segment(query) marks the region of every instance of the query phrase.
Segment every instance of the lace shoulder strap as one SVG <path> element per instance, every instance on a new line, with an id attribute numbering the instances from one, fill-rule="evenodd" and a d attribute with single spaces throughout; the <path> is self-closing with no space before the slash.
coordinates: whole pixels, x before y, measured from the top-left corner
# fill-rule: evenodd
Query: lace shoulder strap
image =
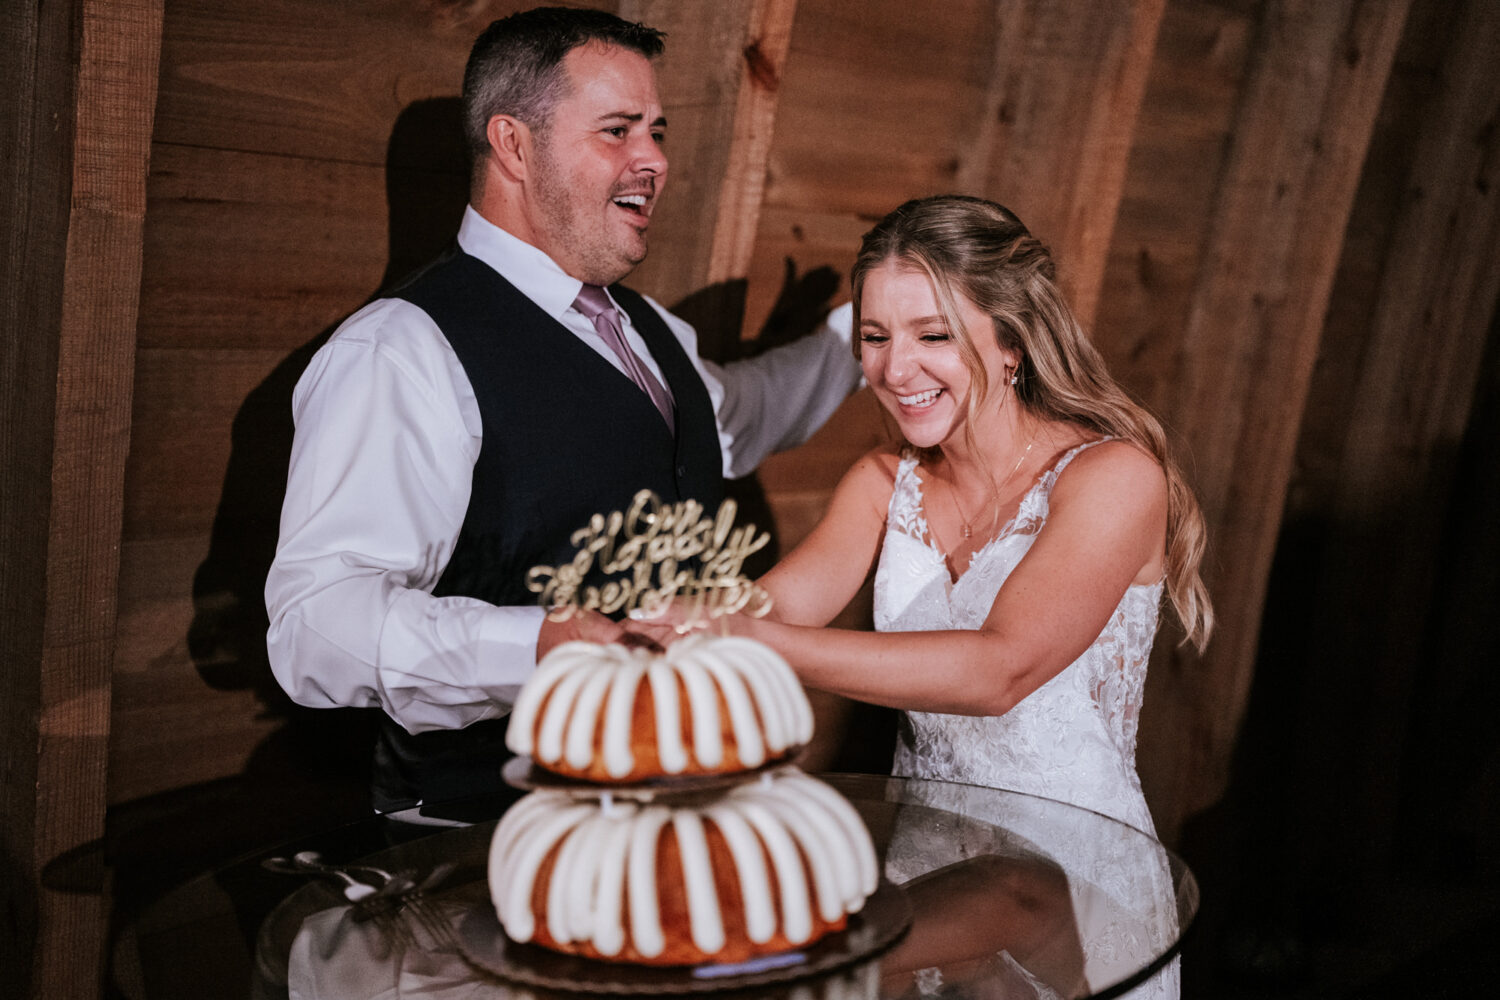
<path id="1" fill-rule="evenodd" d="M 920 478 L 917 473 L 918 457 L 909 450 L 904 450 L 901 454 L 893 486 L 893 491 L 888 507 L 888 525 L 920 541 L 926 542 L 928 529 L 923 513 Z"/>
<path id="2" fill-rule="evenodd" d="M 1115 439 L 1113 435 L 1091 440 L 1073 447 L 1063 454 L 1053 466 L 1042 474 L 1023 498 L 1011 527 L 1017 532 L 1036 532 L 1045 521 L 1049 509 L 1050 495 L 1058 477 L 1077 455 L 1091 447 Z"/>
<path id="3" fill-rule="evenodd" d="M 1063 470 L 1082 452 L 1097 445 L 1116 439 L 1114 435 L 1110 435 L 1093 440 L 1084 442 L 1075 446 L 1066 452 L 1045 476 L 1053 483 Z"/>

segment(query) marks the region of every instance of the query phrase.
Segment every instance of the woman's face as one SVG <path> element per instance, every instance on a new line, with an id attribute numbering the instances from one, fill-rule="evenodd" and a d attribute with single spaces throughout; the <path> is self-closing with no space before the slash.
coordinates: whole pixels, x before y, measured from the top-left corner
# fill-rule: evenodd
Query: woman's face
<path id="1" fill-rule="evenodd" d="M 916 447 L 929 448 L 949 442 L 962 430 L 973 380 L 959 352 L 958 333 L 949 329 L 927 274 L 888 260 L 865 276 L 860 303 L 861 362 L 865 378 L 884 407 L 894 416 L 905 439 Z M 992 393 L 1006 389 L 1007 371 L 1019 361 L 1015 352 L 999 347 L 990 317 L 961 294 L 955 294 L 959 314 L 986 371 Z"/>

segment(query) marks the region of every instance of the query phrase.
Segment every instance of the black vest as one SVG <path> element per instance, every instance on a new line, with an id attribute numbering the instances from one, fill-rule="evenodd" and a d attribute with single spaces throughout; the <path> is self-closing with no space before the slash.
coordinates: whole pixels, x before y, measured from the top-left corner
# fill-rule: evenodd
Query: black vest
<path id="1" fill-rule="evenodd" d="M 471 497 L 452 557 L 433 590 L 434 596 L 465 595 L 498 605 L 534 605 L 538 597 L 526 587 L 526 572 L 535 565 L 559 565 L 575 555 L 569 536 L 594 514 L 626 509 L 639 489 L 650 489 L 668 503 L 694 498 L 712 513 L 722 498 L 722 461 L 711 400 L 691 360 L 656 311 L 637 294 L 616 285 L 609 289 L 644 339 L 673 396 L 677 410 L 675 438 L 648 396 L 631 380 L 480 260 L 460 251 L 444 257 L 392 294 L 425 310 L 452 346 L 472 385 L 482 422 L 482 446 L 473 471 Z M 501 783 L 499 769 L 505 760 L 503 719 L 476 723 L 462 730 L 409 734 L 383 715 L 373 778 L 375 807 L 382 812 L 428 803 L 493 794 Z"/>

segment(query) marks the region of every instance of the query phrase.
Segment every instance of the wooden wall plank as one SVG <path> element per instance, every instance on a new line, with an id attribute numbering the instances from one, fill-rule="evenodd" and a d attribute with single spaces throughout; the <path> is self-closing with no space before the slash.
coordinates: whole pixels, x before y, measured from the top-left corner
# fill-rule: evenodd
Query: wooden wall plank
<path id="1" fill-rule="evenodd" d="M 259 3 L 180 0 L 169 8 L 164 29 L 162 100 L 155 142 L 229 150 L 269 152 L 315 160 L 383 164 L 391 126 L 403 108 L 422 99 L 457 95 L 469 47 L 481 29 L 493 19 L 535 5 L 522 0 L 483 0 L 466 4 L 413 3 L 408 0 L 371 0 L 353 5 L 342 0 L 267 0 Z"/>
<path id="2" fill-rule="evenodd" d="M 163 12 L 160 0 L 83 4 L 67 270 L 60 327 L 49 564 L 37 785 L 47 851 L 38 861 L 102 838 L 110 725 L 111 674 L 125 465 L 129 448 L 135 330 L 139 295 L 147 176 Z M 102 963 L 103 897 L 44 891 L 38 978 L 55 995 L 83 995 L 96 987 Z"/>
<path id="3" fill-rule="evenodd" d="M 1159 31 L 1156 55 L 1138 124 L 1103 285 L 1103 307 L 1096 318 L 1093 337 L 1120 382 L 1162 419 L 1191 483 L 1198 467 L 1185 439 L 1183 423 L 1191 417 L 1171 410 L 1178 391 L 1175 368 L 1209 236 L 1209 225 L 1234 127 L 1255 36 L 1255 5 L 1225 5 L 1207 0 L 1175 0 L 1167 6 Z M 1171 836 L 1163 821 L 1184 812 L 1179 802 L 1185 769 L 1184 719 L 1192 717 L 1200 695 L 1172 669 L 1171 647 L 1178 637 L 1168 628 L 1160 632 L 1148 677 L 1136 762 L 1161 833 Z"/>
<path id="4" fill-rule="evenodd" d="M 746 310 L 746 327 L 757 331 L 767 320 L 788 277 L 804 277 L 821 267 L 829 270 L 833 287 L 832 301 L 841 303 L 849 300 L 848 273 L 862 236 L 870 228 L 871 220 L 861 215 L 830 211 L 819 211 L 767 203 L 762 206 L 754 253 L 750 264 Z M 788 267 L 794 267 L 794 275 L 788 275 Z"/>
<path id="5" fill-rule="evenodd" d="M 260 424 L 268 434 L 278 427 L 290 428 L 290 411 L 278 414 L 257 410 L 240 417 L 257 388 L 273 377 L 286 353 L 267 349 L 142 349 L 137 359 L 135 422 L 144 426 L 171 428 L 173 432 L 136 434 L 125 484 L 130 499 L 124 522 L 125 541 L 193 536 L 206 539 L 221 501 L 233 445 L 236 420 Z M 256 471 L 268 477 L 285 476 L 285 468 L 263 468 Z M 244 436 L 254 436 L 255 426 L 244 426 Z M 188 578 L 178 580 L 185 588 Z"/>
<path id="6" fill-rule="evenodd" d="M 1089 328 L 1097 307 L 1137 116 L 1143 98 L 1165 1 L 1149 0 L 1094 5 L 1087 16 L 1080 16 L 1076 3 L 1003 0 L 999 3 L 994 65 L 974 141 L 975 154 L 965 161 L 956 180 L 958 190 L 977 191 L 1012 208 L 1054 252 L 1063 289 L 1081 322 Z"/>
<path id="7" fill-rule="evenodd" d="M 744 47 L 740 80 L 735 101 L 732 133 L 717 210 L 707 276 L 708 283 L 746 278 L 752 257 L 764 195 L 766 170 L 774 128 L 780 86 L 796 11 L 796 0 L 759 0 L 751 16 L 750 39 Z"/>
<path id="8" fill-rule="evenodd" d="M 620 15 L 667 32 L 667 48 L 659 67 L 659 82 L 669 123 L 668 153 L 670 159 L 667 192 L 653 220 L 650 257 L 631 277 L 630 284 L 679 309 L 698 329 L 707 355 L 729 357 L 741 331 L 745 277 L 755 236 L 783 68 L 798 0 L 736 0 L 707 7 L 655 0 L 634 0 L 621 4 Z M 691 295 L 699 301 L 683 303 Z"/>
<path id="9" fill-rule="evenodd" d="M 38 995 L 36 950 L 41 912 L 38 859 L 50 846 L 40 820 L 37 781 L 40 769 L 38 715 L 42 705 L 41 663 L 44 655 L 45 586 L 49 573 L 49 511 L 52 503 L 53 423 L 56 406 L 58 337 L 66 269 L 66 243 L 76 90 L 72 67 L 76 59 L 74 4 L 33 5 L 0 20 L 0 42 L 8 56 L 0 62 L 0 142 L 8 152 L 0 161 L 0 234 L 8 266 L 0 282 L 0 507 L 0 683 L 0 899 L 0 978 L 24 997 Z"/>
<path id="10" fill-rule="evenodd" d="M 1352 199 L 1407 7 L 1405 3 L 1346 2 L 1311 5 L 1273 1 L 1262 11 L 1245 92 L 1238 109 L 1230 152 L 1218 185 L 1206 249 L 1174 369 L 1175 397 L 1162 408 L 1188 441 L 1187 462 L 1208 523 L 1211 550 L 1205 573 L 1219 614 L 1218 631 L 1205 658 L 1176 648 L 1156 674 L 1178 686 L 1177 720 L 1156 719 L 1178 734 L 1174 760 L 1174 802 L 1157 801 L 1158 822 L 1171 837 L 1184 817 L 1221 796 L 1251 680 L 1265 583 L 1275 545 L 1304 400 Z"/>
<path id="11" fill-rule="evenodd" d="M 933 17 L 919 5 L 887 0 L 852 6 L 830 0 L 800 0 L 791 39 L 755 247 L 749 267 L 745 326 L 754 331 L 764 325 L 789 278 L 799 279 L 822 267 L 832 270 L 828 286 L 835 302 L 848 300 L 847 276 L 862 235 L 878 218 L 909 197 L 953 190 L 977 129 L 993 59 L 995 28 L 994 0 L 964 0 L 944 5 L 942 17 Z M 788 520 L 789 542 L 798 539 L 847 467 L 885 434 L 875 406 L 854 404 L 843 408 L 824 430 L 798 452 L 769 459 L 760 472 L 772 505 L 798 512 Z"/>
<path id="12" fill-rule="evenodd" d="M 117 695 L 122 703 L 115 720 L 120 731 L 112 751 L 137 762 L 111 789 L 121 801 L 131 801 L 244 773 L 260 745 L 284 727 L 284 718 L 268 711 L 258 692 L 251 689 L 205 690 L 204 680 L 185 655 L 174 655 L 148 676 L 120 675 L 115 680 Z M 164 627 L 186 624 L 195 609 L 176 602 L 151 619 Z M 169 716 L 179 721 L 172 727 L 162 726 L 162 719 Z M 138 615 L 137 624 L 147 621 Z"/>
<path id="13" fill-rule="evenodd" d="M 381 286 L 390 247 L 385 170 L 380 166 L 157 143 L 154 150 L 150 187 L 151 214 L 145 237 L 147 258 L 141 293 L 141 348 L 292 350 L 343 319 Z M 153 435 L 157 425 L 147 422 L 143 433 Z M 163 384 L 160 389 L 170 396 L 177 387 Z"/>
<path id="14" fill-rule="evenodd" d="M 25 250 L 10 257 L 21 265 L 19 317 L 29 320 L 23 337 L 40 349 L 20 351 L 6 385 L 11 402 L 28 410 L 4 439 L 18 442 L 26 463 L 7 473 L 5 521 L 25 524 L 24 534 L 6 537 L 4 631 L 19 648 L 4 674 L 19 681 L 5 710 L 18 714 L 6 728 L 3 826 L 5 895 L 19 905 L 6 907 L 4 967 L 6 981 L 23 996 L 88 996 L 99 991 L 104 924 L 103 871 L 80 869 L 102 836 L 123 476 L 129 437 L 132 366 L 147 166 L 161 26 L 161 3 L 147 0 L 108 4 L 86 1 L 6 20 L 29 78 L 14 81 L 18 157 L 4 194 Z M 21 585 L 33 596 L 30 615 L 12 596 Z M 97 891 L 61 891 L 56 885 L 92 881 Z M 46 484 L 11 488 L 11 475 L 33 477 Z M 43 872 L 50 865 L 63 869 L 50 884 Z"/>
<path id="15" fill-rule="evenodd" d="M 1254 29 L 1253 13 L 1216 3 L 1175 0 L 1164 13 L 1144 106 L 1139 116 L 1101 294 L 1109 307 L 1098 313 L 1093 328 L 1094 340 L 1123 384 L 1162 417 L 1175 392 L 1172 371 L 1176 349 L 1186 323 L 1223 160 L 1229 145 Z"/>
<path id="16" fill-rule="evenodd" d="M 974 137 L 991 67 L 995 23 L 993 0 L 962 0 L 944 5 L 943 17 L 933 17 L 920 5 L 884 0 L 854 6 L 831 0 L 801 0 L 774 141 L 766 198 L 767 206 L 877 218 L 911 196 L 952 190 Z"/>

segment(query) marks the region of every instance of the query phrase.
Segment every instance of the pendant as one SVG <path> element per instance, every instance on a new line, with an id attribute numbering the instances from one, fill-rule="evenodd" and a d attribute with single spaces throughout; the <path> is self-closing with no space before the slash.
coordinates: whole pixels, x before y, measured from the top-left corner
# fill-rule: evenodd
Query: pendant
<path id="1" fill-rule="evenodd" d="M 966 522 L 962 529 L 962 537 L 965 539 L 970 539 L 972 535 L 971 527 Z"/>

